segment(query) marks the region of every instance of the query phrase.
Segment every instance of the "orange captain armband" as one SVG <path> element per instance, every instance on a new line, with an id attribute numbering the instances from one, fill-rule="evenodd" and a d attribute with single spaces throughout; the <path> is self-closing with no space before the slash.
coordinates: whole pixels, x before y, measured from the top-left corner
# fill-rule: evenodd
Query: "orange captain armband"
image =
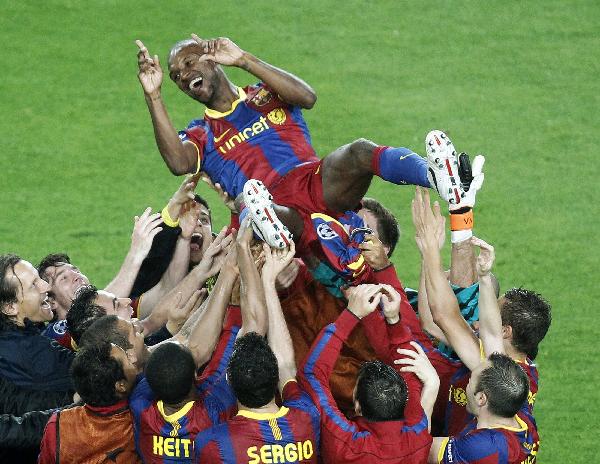
<path id="1" fill-rule="evenodd" d="M 450 212 L 450 227 L 451 231 L 469 230 L 473 229 L 474 225 L 473 212 L 472 208 L 468 208 L 466 212 L 464 209 L 459 210 L 456 212 Z"/>

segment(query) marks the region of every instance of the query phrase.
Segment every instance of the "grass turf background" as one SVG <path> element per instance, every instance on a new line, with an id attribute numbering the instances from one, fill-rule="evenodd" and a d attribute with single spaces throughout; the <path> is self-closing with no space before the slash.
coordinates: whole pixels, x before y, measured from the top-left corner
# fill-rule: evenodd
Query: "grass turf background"
<path id="1" fill-rule="evenodd" d="M 0 253 L 15 252 L 36 264 L 48 252 L 66 251 L 98 286 L 105 285 L 116 272 L 128 248 L 133 216 L 148 206 L 160 209 L 180 182 L 169 173 L 156 150 L 150 122 L 137 79 L 135 38 L 141 39 L 165 63 L 170 45 L 194 31 L 203 37 L 228 36 L 246 50 L 307 80 L 320 96 L 314 110 L 305 113 L 317 152 L 323 155 L 361 135 L 385 145 L 407 146 L 423 154 L 423 137 L 432 128 L 448 129 L 458 150 L 486 154 L 486 181 L 476 206 L 476 233 L 497 247 L 496 271 L 503 289 L 521 285 L 541 291 L 553 305 L 553 325 L 540 350 L 541 387 L 535 408 L 542 441 L 540 463 L 594 462 L 593 437 L 598 415 L 598 370 L 592 354 L 599 335 L 596 323 L 598 242 L 591 229 L 597 222 L 598 168 L 594 128 L 598 129 L 600 36 L 596 27 L 600 4 L 593 1 L 424 2 L 326 1 L 237 3 L 222 0 L 217 2 L 48 1 L 44 2 L 4 1 L 0 21 L 3 72 L 0 81 Z M 394 211 L 404 231 L 394 259 L 401 277 L 408 286 L 418 284 L 419 263 L 410 216 L 411 187 L 398 187 L 376 180 L 369 193 Z M 163 86 L 164 99 L 177 128 L 204 111 L 166 80 Z M 215 227 L 225 225 L 228 216 L 213 194 L 200 187 L 213 206 Z M 254 83 L 254 77 L 234 69 L 230 74 L 238 84 Z"/>

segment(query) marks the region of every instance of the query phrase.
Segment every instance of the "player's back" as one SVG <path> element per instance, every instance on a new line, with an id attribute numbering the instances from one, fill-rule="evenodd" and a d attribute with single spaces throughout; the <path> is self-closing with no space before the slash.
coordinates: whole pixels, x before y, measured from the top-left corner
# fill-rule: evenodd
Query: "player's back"
<path id="1" fill-rule="evenodd" d="M 276 413 L 258 413 L 242 410 L 233 418 L 198 434 L 195 441 L 195 463 L 209 462 L 229 464 L 244 463 L 254 464 L 263 463 L 291 463 L 295 462 L 318 463 L 319 433 L 319 418 L 317 410 L 306 394 L 302 393 L 296 381 L 286 383 L 282 396 L 284 400 L 283 405 Z"/>
<path id="2" fill-rule="evenodd" d="M 471 372 L 464 364 L 451 378 L 448 394 L 445 425 L 446 425 L 445 435 L 451 436 L 459 434 L 471 420 L 474 417 L 466 411 L 466 388 L 470 378 Z M 538 379 L 539 377 L 537 367 L 531 360 L 527 359 L 524 361 L 517 361 L 527 375 L 530 383 L 530 390 L 524 408 L 529 414 L 533 414 L 533 408 L 538 389 Z"/>
<path id="3" fill-rule="evenodd" d="M 417 422 L 401 420 L 397 421 L 369 421 L 361 417 L 356 418 L 348 429 L 352 434 L 349 441 L 347 434 L 341 434 L 334 428 L 330 429 L 326 426 L 322 430 L 322 448 L 323 462 L 328 463 L 342 462 L 368 464 L 373 463 L 408 464 L 426 464 L 432 440 L 427 428 L 427 418 L 423 412 L 422 419 Z"/>
<path id="4" fill-rule="evenodd" d="M 223 419 L 228 417 L 229 412 L 222 402 L 213 396 L 201 394 L 197 385 L 198 397 L 193 401 L 189 401 L 176 411 L 169 413 L 162 401 L 154 401 L 146 379 L 142 379 L 134 391 L 130 401 L 130 406 L 134 416 L 134 426 L 136 445 L 137 450 L 145 463 L 161 464 L 166 463 L 191 463 L 193 459 L 193 452 L 194 440 L 197 434 Z"/>
<path id="5" fill-rule="evenodd" d="M 457 463 L 514 464 L 534 464 L 539 450 L 539 438 L 535 421 L 527 412 L 521 411 L 515 417 L 518 427 L 498 427 L 477 429 L 475 419 L 468 424 L 459 435 L 450 438 L 441 446 L 439 454 L 439 462 L 443 464 Z"/>

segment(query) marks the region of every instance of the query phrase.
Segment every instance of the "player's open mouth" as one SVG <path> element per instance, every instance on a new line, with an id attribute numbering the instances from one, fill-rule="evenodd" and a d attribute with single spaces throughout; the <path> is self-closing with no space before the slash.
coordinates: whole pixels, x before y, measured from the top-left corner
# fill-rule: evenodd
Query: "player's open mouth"
<path id="1" fill-rule="evenodd" d="M 41 305 L 42 312 L 43 311 L 48 312 L 52 312 L 49 301 L 48 297 L 46 296 Z"/>
<path id="2" fill-rule="evenodd" d="M 191 81 L 189 85 L 189 89 L 193 91 L 198 89 L 202 86 L 203 78 L 201 77 L 197 77 Z"/>
<path id="3" fill-rule="evenodd" d="M 200 233 L 195 233 L 191 235 L 191 240 L 190 247 L 191 251 L 198 251 L 201 249 L 203 242 L 203 235 Z"/>

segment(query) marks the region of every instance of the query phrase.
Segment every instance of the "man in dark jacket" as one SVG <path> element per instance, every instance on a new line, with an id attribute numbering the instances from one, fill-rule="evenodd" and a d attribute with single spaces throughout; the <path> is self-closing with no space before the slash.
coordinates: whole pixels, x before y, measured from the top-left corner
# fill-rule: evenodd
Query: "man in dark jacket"
<path id="1" fill-rule="evenodd" d="M 0 255 L 0 386 L 3 393 L 0 414 L 8 413 L 22 415 L 30 411 L 47 409 L 72 403 L 73 387 L 69 373 L 70 366 L 74 356 L 72 352 L 61 347 L 54 342 L 40 334 L 44 322 L 52 319 L 53 314 L 47 299 L 48 284 L 40 278 L 36 269 L 28 262 L 15 255 Z M 0 457 L 4 456 L 11 450 L 1 449 Z M 23 449 L 18 455 L 25 456 Z M 19 405 L 16 410 L 13 405 Z"/>

